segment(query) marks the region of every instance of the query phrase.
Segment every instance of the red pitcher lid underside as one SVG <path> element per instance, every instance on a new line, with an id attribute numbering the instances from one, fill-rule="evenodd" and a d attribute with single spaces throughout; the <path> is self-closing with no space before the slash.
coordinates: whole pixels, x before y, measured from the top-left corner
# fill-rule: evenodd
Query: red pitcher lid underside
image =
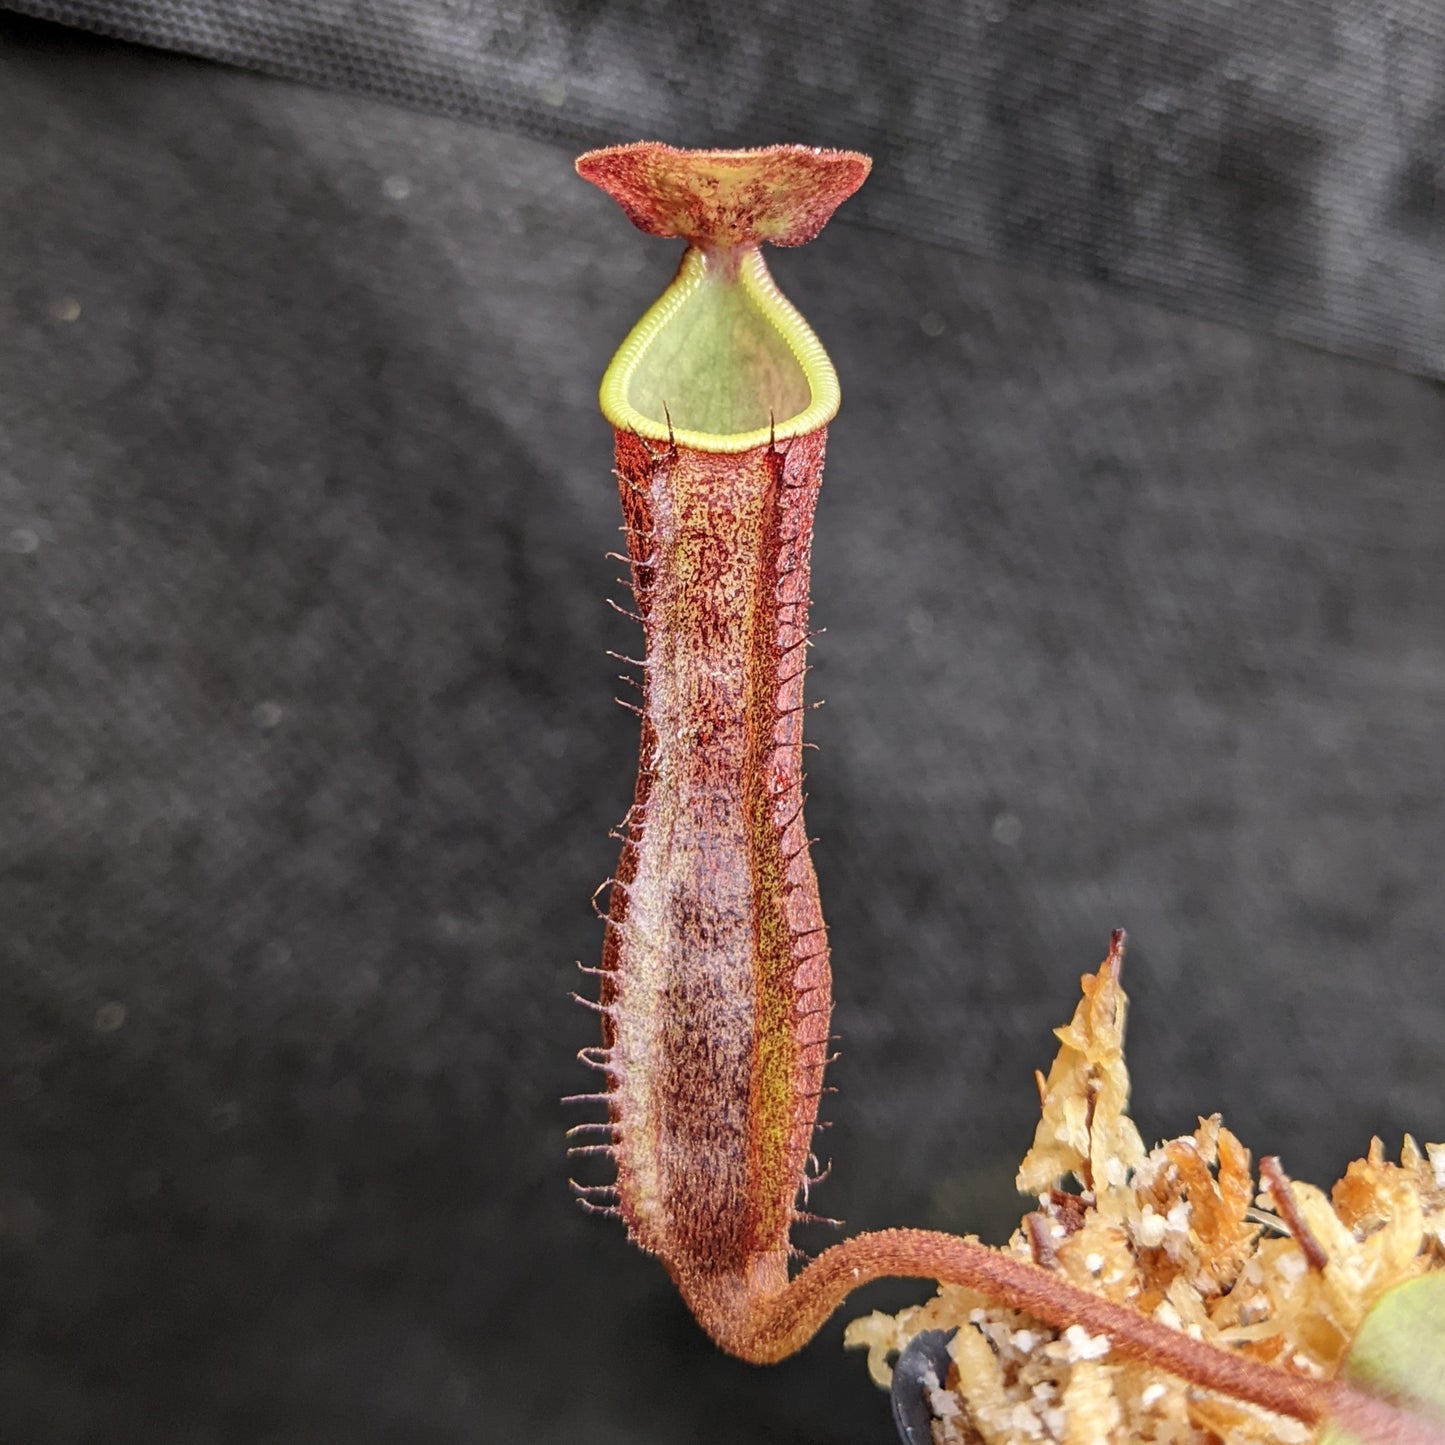
<path id="1" fill-rule="evenodd" d="M 748 150 L 683 150 L 652 141 L 588 151 L 575 163 L 579 174 L 611 195 L 637 227 L 656 236 L 679 237 L 699 246 L 801 245 L 817 235 L 839 205 L 860 187 L 872 166 L 869 158 L 858 153 L 787 145 Z"/>

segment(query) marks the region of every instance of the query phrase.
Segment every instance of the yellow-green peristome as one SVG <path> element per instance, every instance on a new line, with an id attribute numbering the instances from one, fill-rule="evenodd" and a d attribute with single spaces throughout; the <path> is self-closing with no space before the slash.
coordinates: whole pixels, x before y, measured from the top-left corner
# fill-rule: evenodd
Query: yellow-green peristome
<path id="1" fill-rule="evenodd" d="M 794 306 L 779 292 L 758 249 L 718 254 L 690 246 L 674 281 L 628 335 L 607 369 L 600 390 L 601 410 L 615 429 L 712 452 L 742 452 L 776 439 L 804 434 L 827 424 L 839 410 L 840 394 L 836 373 L 822 344 Z"/>

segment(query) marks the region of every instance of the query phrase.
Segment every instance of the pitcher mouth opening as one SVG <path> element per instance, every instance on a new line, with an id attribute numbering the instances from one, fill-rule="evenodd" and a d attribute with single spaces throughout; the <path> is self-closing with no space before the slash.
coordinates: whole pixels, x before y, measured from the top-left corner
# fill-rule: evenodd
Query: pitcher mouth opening
<path id="1" fill-rule="evenodd" d="M 676 278 L 630 333 L 605 372 L 600 393 L 601 410 L 615 429 L 703 450 L 734 453 L 821 428 L 837 413 L 840 397 L 836 374 L 821 343 L 801 315 L 777 289 L 758 248 L 692 248 L 686 252 Z"/>
<path id="2" fill-rule="evenodd" d="M 652 141 L 592 150 L 577 160 L 578 173 L 614 197 L 634 224 L 649 234 L 684 238 L 689 244 L 676 278 L 624 341 L 604 376 L 600 397 L 603 413 L 618 431 L 717 453 L 741 453 L 783 438 L 821 430 L 836 413 L 840 401 L 836 374 L 821 344 L 799 312 L 778 292 L 759 250 L 763 243 L 797 247 L 816 236 L 840 204 L 862 185 L 872 162 L 860 153 L 786 145 L 750 150 L 682 150 Z"/>

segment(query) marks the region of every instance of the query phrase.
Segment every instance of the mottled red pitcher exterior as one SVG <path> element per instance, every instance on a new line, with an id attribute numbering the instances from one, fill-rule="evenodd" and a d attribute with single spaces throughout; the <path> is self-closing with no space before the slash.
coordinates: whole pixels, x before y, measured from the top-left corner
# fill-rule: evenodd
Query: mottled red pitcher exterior
<path id="1" fill-rule="evenodd" d="M 639 772 L 611 894 L 599 989 L 604 1044 L 586 1057 L 604 1073 L 616 1188 L 583 1195 L 619 1212 L 636 1242 L 660 1256 L 688 1295 L 701 1283 L 786 1282 L 791 1229 L 805 1181 L 828 1047 L 830 1003 L 828 947 L 803 817 L 803 727 L 812 524 L 824 463 L 827 422 L 769 414 L 761 441 L 744 431 L 705 435 L 672 424 L 687 398 L 673 398 L 651 436 L 618 426 L 616 464 L 636 604 L 644 634 Z M 584 156 L 578 170 L 613 193 L 642 230 L 687 238 L 689 265 L 722 286 L 746 270 L 765 301 L 776 296 L 756 249 L 763 238 L 794 245 L 810 238 L 867 173 L 862 157 L 788 147 L 769 152 L 688 153 L 642 145 Z M 806 414 L 823 387 L 812 386 L 801 409 Z"/>

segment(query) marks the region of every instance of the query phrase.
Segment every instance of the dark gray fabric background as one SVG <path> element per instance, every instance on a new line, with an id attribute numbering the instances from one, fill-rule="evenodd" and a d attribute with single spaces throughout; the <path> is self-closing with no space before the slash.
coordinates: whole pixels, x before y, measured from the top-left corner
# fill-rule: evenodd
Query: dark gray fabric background
<path id="1" fill-rule="evenodd" d="M 1445 9 L 1429 0 L 1111 0 L 951 0 L 895 5 L 843 0 L 820 7 L 791 0 L 633 0 L 116 0 L 21 0 L 13 9 L 118 36 L 385 98 L 581 147 L 648 135 L 690 145 L 770 143 L 780 135 L 867 150 L 879 171 L 851 213 L 905 236 L 1114 281 L 1178 305 L 1445 376 Z"/>
<path id="2" fill-rule="evenodd" d="M 601 941 L 586 899 L 613 862 L 606 831 L 629 801 L 635 723 L 608 700 L 632 629 L 607 609 L 618 515 L 595 386 L 612 348 L 670 275 L 676 248 L 642 237 L 572 173 L 569 147 L 0 18 L 0 1438 L 8 1442 L 438 1442 L 887 1442 L 887 1407 L 832 1328 L 799 1359 L 763 1372 L 718 1356 L 689 1321 L 657 1266 L 567 1200 L 558 1096 L 588 1083 L 571 1056 L 595 1031 L 566 993 Z M 1445 738 L 1445 389 L 1438 383 L 1144 304 L 1100 284 L 1043 275 L 1025 239 L 994 261 L 842 220 L 774 270 L 831 348 L 845 386 L 817 528 L 814 739 L 810 811 L 838 978 L 834 1173 L 816 1202 L 857 1229 L 902 1222 L 1002 1234 L 1017 1215 L 1011 1172 L 1033 1129 L 1032 1078 L 1113 925 L 1130 927 L 1136 1116 L 1154 1138 L 1211 1109 L 1301 1177 L 1327 1179 L 1375 1133 L 1445 1138 L 1441 757 Z M 1416 359 L 1439 327 L 1440 257 L 1422 248 L 1413 301 L 1368 313 L 1369 346 Z M 1258 264 L 1239 316 L 1280 315 L 1291 265 L 1217 216 L 1198 219 L 1199 245 Z M 1095 63 L 1034 38 L 1007 71 L 1020 91 Z M 1348 273 L 1319 268 L 1311 316 L 1360 315 Z M 677 139 L 707 139 L 679 84 Z M 1309 208 L 1297 228 L 1326 254 L 1326 222 Z M 877 223 L 901 193 L 880 161 Z M 900 1285 L 861 1297 L 858 1310 L 919 1295 Z M 859 139 L 820 116 L 807 141 Z"/>

